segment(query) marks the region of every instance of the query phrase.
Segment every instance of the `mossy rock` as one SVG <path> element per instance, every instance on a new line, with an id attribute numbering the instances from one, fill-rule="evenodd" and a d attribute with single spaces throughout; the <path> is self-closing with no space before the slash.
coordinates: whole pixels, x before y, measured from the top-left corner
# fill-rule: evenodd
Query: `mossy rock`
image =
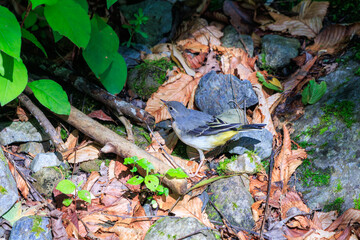
<path id="1" fill-rule="evenodd" d="M 136 94 L 143 99 L 147 99 L 165 82 L 166 78 L 166 73 L 168 69 L 172 69 L 174 65 L 169 61 L 165 58 L 154 61 L 147 60 L 130 71 L 127 82 L 127 86 Z"/>

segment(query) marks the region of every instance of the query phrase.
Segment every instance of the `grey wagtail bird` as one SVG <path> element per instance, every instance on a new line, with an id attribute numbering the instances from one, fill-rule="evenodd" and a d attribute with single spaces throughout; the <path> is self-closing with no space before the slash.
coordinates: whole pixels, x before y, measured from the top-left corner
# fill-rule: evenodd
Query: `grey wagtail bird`
<path id="1" fill-rule="evenodd" d="M 181 103 L 176 101 L 167 101 L 161 100 L 166 106 L 173 120 L 172 127 L 176 134 L 182 142 L 198 150 L 200 157 L 200 164 L 196 171 L 195 176 L 197 175 L 199 170 L 205 161 L 205 156 L 203 151 L 208 151 L 213 149 L 216 147 L 223 145 L 240 131 L 245 131 L 261 129 L 267 124 L 253 124 L 243 125 L 240 123 L 226 123 L 220 119 L 206 113 L 194 110 L 188 109 Z"/>

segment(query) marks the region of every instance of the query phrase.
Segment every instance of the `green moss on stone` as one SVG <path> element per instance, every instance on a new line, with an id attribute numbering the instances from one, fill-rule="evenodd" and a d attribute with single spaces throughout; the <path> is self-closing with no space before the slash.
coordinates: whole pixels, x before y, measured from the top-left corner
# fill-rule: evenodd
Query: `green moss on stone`
<path id="1" fill-rule="evenodd" d="M 340 197 L 336 198 L 333 202 L 329 203 L 324 206 L 324 211 L 328 212 L 329 211 L 333 211 L 335 210 L 339 212 L 341 211 L 342 204 L 344 203 L 344 199 Z"/>

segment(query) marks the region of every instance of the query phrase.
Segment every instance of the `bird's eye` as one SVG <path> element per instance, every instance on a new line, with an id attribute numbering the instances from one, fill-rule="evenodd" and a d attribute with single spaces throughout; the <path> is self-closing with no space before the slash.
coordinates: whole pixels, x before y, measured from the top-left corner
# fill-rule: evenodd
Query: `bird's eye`
<path id="1" fill-rule="evenodd" d="M 170 110 L 172 111 L 173 109 L 174 108 L 170 106 L 169 109 Z"/>

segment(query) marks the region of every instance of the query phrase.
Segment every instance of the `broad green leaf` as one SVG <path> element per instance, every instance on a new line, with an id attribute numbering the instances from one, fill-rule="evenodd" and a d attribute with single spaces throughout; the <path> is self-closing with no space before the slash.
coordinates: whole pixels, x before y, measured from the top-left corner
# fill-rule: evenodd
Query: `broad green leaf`
<path id="1" fill-rule="evenodd" d="M 57 31 L 68 38 L 79 47 L 85 48 L 88 44 L 90 39 L 91 27 L 89 17 L 87 13 L 78 3 L 73 0 L 62 0 L 53 5 L 46 5 L 44 9 L 44 14 L 49 24 L 54 31 Z"/>
<path id="2" fill-rule="evenodd" d="M 21 38 L 21 33 L 20 26 L 16 18 L 13 13 L 12 13 L 6 8 L 0 5 L 0 50 L 1 50 L 10 56 L 20 60 Z"/>
<path id="3" fill-rule="evenodd" d="M 62 35 L 56 31 L 52 31 L 54 39 L 55 44 L 56 43 L 63 38 L 63 35 Z"/>
<path id="4" fill-rule="evenodd" d="M 115 53 L 113 57 L 113 61 L 107 70 L 102 74 L 101 74 L 99 79 L 108 92 L 112 94 L 118 94 L 123 88 L 126 82 L 127 76 L 127 68 L 126 63 L 124 59 L 119 53 Z"/>
<path id="5" fill-rule="evenodd" d="M 88 5 L 87 0 L 75 0 L 87 13 L 88 11 Z"/>
<path id="6" fill-rule="evenodd" d="M 141 176 L 137 175 L 133 177 L 128 180 L 127 183 L 133 185 L 137 185 L 141 184 L 144 180 L 145 179 Z"/>
<path id="7" fill-rule="evenodd" d="M 83 52 L 83 56 L 90 68 L 94 73 L 97 77 L 105 72 L 113 61 L 114 56 L 117 52 L 119 45 L 119 40 L 116 34 L 111 27 L 104 22 L 101 18 L 96 15 L 91 21 L 91 37 L 89 43 Z"/>
<path id="8" fill-rule="evenodd" d="M 180 168 L 175 168 L 177 169 L 170 169 L 165 173 L 172 178 L 182 179 L 188 177 L 186 173 Z"/>
<path id="9" fill-rule="evenodd" d="M 28 31 L 24 28 L 21 29 L 22 35 L 22 37 L 30 41 L 42 51 L 47 58 L 47 54 L 44 48 L 34 35 L 30 32 Z"/>
<path id="10" fill-rule="evenodd" d="M 149 172 L 150 172 L 150 171 L 155 169 L 152 163 L 147 160 L 143 158 L 143 159 L 138 160 L 136 163 L 137 164 L 145 170 Z"/>
<path id="11" fill-rule="evenodd" d="M 134 157 L 126 158 L 124 159 L 124 163 L 125 165 L 129 164 L 133 164 L 137 162 L 138 161 L 138 157 L 136 156 L 132 156 Z"/>
<path id="12" fill-rule="evenodd" d="M 38 17 L 36 13 L 34 11 L 30 11 L 27 16 L 24 22 L 23 27 L 23 28 L 27 28 L 25 29 L 32 27 L 36 22 Z M 26 13 L 25 11 L 22 15 L 23 20 Z"/>
<path id="13" fill-rule="evenodd" d="M 21 203 L 20 201 L 16 203 L 15 203 L 6 213 L 1 216 L 3 218 L 10 222 L 11 226 L 19 219 L 22 217 L 22 212 Z"/>
<path id="14" fill-rule="evenodd" d="M 157 177 L 153 175 L 147 175 L 146 177 L 145 175 L 145 180 L 144 180 L 146 187 L 150 189 L 151 191 L 155 192 L 158 187 L 160 182 L 158 177 Z"/>
<path id="15" fill-rule="evenodd" d="M 1 53 L 3 62 L 3 67 L 5 72 L 4 75 L 0 76 L 0 105 L 3 106 L 17 97 L 25 89 L 28 79 L 27 70 L 21 59 L 19 61 L 12 57 L 2 52 Z"/>
<path id="16" fill-rule="evenodd" d="M 33 10 L 38 6 L 42 4 L 51 5 L 53 5 L 57 3 L 59 1 L 57 0 L 30 0 L 32 4 L 32 8 Z"/>
<path id="17" fill-rule="evenodd" d="M 63 115 L 69 115 L 71 107 L 66 93 L 59 84 L 49 79 L 41 79 L 27 84 L 33 91 L 35 96 L 39 101 L 43 105 L 48 108 L 55 113 Z"/>
<path id="18" fill-rule="evenodd" d="M 280 92 L 282 92 L 282 90 L 277 86 L 267 82 L 264 77 L 260 72 L 257 72 L 256 75 L 258 78 L 259 82 L 260 82 L 267 88 Z"/>
<path id="19" fill-rule="evenodd" d="M 116 0 L 107 0 L 107 9 L 108 9 L 116 2 L 118 1 Z"/>
<path id="20" fill-rule="evenodd" d="M 321 98 L 325 93 L 327 89 L 327 86 L 325 81 L 323 81 L 319 84 L 316 83 L 315 80 L 310 80 L 309 83 L 304 89 L 302 93 L 302 100 L 303 104 L 313 104 L 320 100 Z"/>
<path id="21" fill-rule="evenodd" d="M 130 172 L 134 172 L 132 173 L 137 172 L 137 167 L 134 166 L 130 171 Z"/>
<path id="22" fill-rule="evenodd" d="M 56 187 L 56 189 L 65 194 L 73 194 L 76 188 L 75 184 L 71 181 L 66 179 L 61 181 L 60 181 Z"/>
<path id="23" fill-rule="evenodd" d="M 80 190 L 78 193 L 78 197 L 83 200 L 89 203 L 91 203 L 91 195 L 89 191 L 85 190 Z"/>
<path id="24" fill-rule="evenodd" d="M 70 206 L 70 204 L 71 204 L 73 200 L 71 199 L 64 199 L 62 203 L 63 203 L 64 206 Z"/>
<path id="25" fill-rule="evenodd" d="M 5 72 L 5 70 L 3 64 L 3 58 L 1 53 L 0 56 L 0 75 L 3 76 L 4 76 Z"/>

